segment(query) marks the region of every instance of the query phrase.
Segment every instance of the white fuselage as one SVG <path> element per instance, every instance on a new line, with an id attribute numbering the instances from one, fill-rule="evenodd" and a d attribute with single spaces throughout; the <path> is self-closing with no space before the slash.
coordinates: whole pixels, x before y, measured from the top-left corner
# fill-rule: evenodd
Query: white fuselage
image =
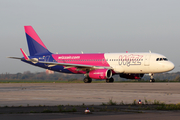
<path id="1" fill-rule="evenodd" d="M 174 69 L 174 64 L 166 59 L 166 57 L 162 55 L 155 53 L 105 53 L 105 58 L 111 67 L 113 67 L 115 72 L 118 73 L 157 73 L 166 72 L 171 70 Z M 159 60 L 156 59 L 160 58 L 159 59 Z"/>

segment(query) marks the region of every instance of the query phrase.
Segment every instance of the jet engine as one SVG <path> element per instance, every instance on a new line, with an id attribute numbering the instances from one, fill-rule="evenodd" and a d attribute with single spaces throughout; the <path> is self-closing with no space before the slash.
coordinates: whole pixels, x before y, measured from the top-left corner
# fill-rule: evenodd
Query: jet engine
<path id="1" fill-rule="evenodd" d="M 93 70 L 88 73 L 88 77 L 92 78 L 93 79 L 108 79 L 112 77 L 112 71 L 108 69 L 95 69 L 97 70 Z"/>
<path id="2" fill-rule="evenodd" d="M 143 74 L 124 74 L 122 73 L 118 75 L 122 78 L 131 79 L 140 79 L 145 75 Z"/>

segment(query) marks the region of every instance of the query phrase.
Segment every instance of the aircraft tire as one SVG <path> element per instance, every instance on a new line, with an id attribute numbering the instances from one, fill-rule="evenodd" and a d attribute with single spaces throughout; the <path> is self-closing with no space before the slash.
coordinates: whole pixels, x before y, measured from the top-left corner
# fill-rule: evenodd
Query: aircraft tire
<path id="1" fill-rule="evenodd" d="M 113 83 L 114 81 L 115 80 L 111 77 L 110 79 L 106 79 L 106 82 L 109 83 Z"/>
<path id="2" fill-rule="evenodd" d="M 88 83 L 91 83 L 92 81 L 92 79 L 90 78 L 88 78 Z"/>
<path id="3" fill-rule="evenodd" d="M 87 77 L 86 77 L 83 79 L 84 83 L 91 83 L 92 81 L 92 79 Z"/>
<path id="4" fill-rule="evenodd" d="M 113 83 L 114 81 L 114 79 L 112 77 L 108 80 L 111 80 L 109 82 Z"/>
<path id="5" fill-rule="evenodd" d="M 109 83 L 110 80 L 108 79 L 106 79 L 106 83 Z"/>
<path id="6" fill-rule="evenodd" d="M 155 82 L 155 79 L 150 79 L 150 82 Z"/>
<path id="7" fill-rule="evenodd" d="M 83 79 L 84 83 L 89 83 L 89 79 L 86 77 Z"/>

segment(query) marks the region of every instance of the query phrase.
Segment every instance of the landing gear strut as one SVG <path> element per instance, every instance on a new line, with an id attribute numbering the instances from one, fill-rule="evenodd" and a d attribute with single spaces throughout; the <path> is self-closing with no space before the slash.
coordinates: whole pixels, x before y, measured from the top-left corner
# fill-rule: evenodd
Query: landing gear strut
<path id="1" fill-rule="evenodd" d="M 153 77 L 153 73 L 149 73 L 150 78 L 150 82 L 155 82 L 155 79 Z"/>
<path id="2" fill-rule="evenodd" d="M 92 81 L 92 79 L 88 77 L 86 77 L 83 79 L 84 83 L 91 83 Z"/>
<path id="3" fill-rule="evenodd" d="M 113 83 L 114 81 L 113 77 L 112 77 L 108 79 L 106 79 L 106 83 Z"/>

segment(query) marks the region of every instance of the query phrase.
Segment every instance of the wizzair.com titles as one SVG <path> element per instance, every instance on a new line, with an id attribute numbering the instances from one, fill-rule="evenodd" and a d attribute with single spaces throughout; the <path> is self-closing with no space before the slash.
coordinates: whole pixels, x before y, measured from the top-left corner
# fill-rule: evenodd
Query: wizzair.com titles
<path id="1" fill-rule="evenodd" d="M 59 56 L 58 59 L 80 59 L 80 56 Z"/>

